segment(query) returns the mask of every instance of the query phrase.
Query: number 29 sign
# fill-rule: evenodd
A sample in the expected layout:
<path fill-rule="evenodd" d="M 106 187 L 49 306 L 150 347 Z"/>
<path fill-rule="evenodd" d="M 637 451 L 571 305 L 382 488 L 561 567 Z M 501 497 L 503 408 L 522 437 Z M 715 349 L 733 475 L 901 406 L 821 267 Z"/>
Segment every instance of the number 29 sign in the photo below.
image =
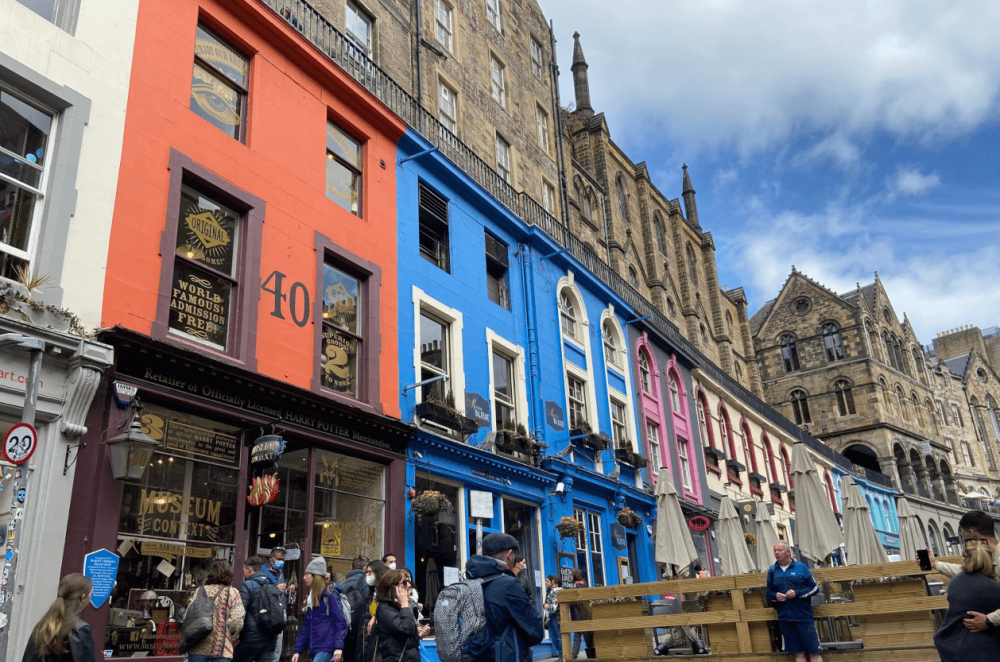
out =
<path fill-rule="evenodd" d="M 4 440 L 2 448 L 2 455 L 3 459 L 15 465 L 23 464 L 31 457 L 37 445 L 37 434 L 35 429 L 32 425 L 25 423 L 19 423 L 10 429 Z"/>

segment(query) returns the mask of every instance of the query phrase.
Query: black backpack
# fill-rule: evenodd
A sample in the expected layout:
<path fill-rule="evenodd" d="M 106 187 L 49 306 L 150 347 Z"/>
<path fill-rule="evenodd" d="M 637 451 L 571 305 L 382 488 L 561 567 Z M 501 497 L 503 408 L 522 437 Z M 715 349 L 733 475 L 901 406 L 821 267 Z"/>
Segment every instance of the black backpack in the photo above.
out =
<path fill-rule="evenodd" d="M 346 597 L 349 604 L 352 622 L 359 613 L 359 610 L 363 608 L 367 601 L 367 599 L 362 589 L 362 584 L 365 580 L 365 574 L 363 573 L 353 585 L 346 587 L 342 595 Z"/>
<path fill-rule="evenodd" d="M 258 579 L 254 579 L 260 586 L 251 603 L 251 608 L 254 612 L 254 618 L 261 631 L 270 636 L 275 636 L 285 630 L 287 619 L 286 613 L 287 603 L 287 597 L 277 586 L 269 581 L 262 582 Z"/>

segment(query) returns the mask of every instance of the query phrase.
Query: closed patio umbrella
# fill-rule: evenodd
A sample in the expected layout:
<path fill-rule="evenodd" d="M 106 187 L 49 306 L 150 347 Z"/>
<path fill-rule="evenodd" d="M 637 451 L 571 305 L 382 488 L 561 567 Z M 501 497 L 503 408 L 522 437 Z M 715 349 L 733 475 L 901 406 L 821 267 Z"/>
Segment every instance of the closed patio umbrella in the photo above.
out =
<path fill-rule="evenodd" d="M 772 518 L 767 512 L 762 506 L 758 508 L 758 513 L 764 513 L 757 521 L 757 545 L 756 549 L 757 563 L 758 570 L 763 572 L 774 562 L 773 551 L 773 545 L 779 541 L 779 539 L 775 530 Z"/>
<path fill-rule="evenodd" d="M 795 489 L 796 525 L 795 541 L 800 554 L 817 562 L 825 562 L 826 558 L 843 543 L 843 535 L 830 503 L 827 491 L 821 481 L 807 446 L 802 442 L 798 442 L 793 445 L 792 460 L 792 478 Z"/>
<path fill-rule="evenodd" d="M 671 564 L 679 569 L 685 568 L 697 559 L 698 555 L 691 537 L 687 530 L 675 487 L 671 481 L 668 469 L 662 467 L 658 473 L 655 493 L 657 504 L 655 552 L 655 562 L 667 565 L 667 571 L 672 572 Z"/>
<path fill-rule="evenodd" d="M 889 559 L 876 533 L 871 517 L 868 503 L 861 491 L 860 487 L 850 475 L 845 478 L 847 498 L 844 513 L 844 530 L 845 548 L 848 565 L 860 565 L 878 563 L 887 563 Z"/>
<path fill-rule="evenodd" d="M 750 554 L 744 534 L 741 521 L 733 502 L 729 497 L 725 497 L 721 500 L 718 527 L 720 546 L 720 559 L 724 575 L 736 575 L 754 572 L 755 563 Z"/>
<path fill-rule="evenodd" d="M 919 549 L 927 549 L 914 513 L 905 497 L 899 496 L 897 500 L 897 513 L 899 522 L 900 550 L 901 560 L 914 560 Z"/>

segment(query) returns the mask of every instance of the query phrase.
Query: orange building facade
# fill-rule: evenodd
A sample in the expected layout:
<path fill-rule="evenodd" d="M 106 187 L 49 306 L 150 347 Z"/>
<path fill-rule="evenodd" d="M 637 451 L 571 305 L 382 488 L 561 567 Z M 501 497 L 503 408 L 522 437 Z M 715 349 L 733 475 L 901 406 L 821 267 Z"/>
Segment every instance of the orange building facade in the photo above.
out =
<path fill-rule="evenodd" d="M 88 433 L 80 450 L 62 571 L 78 572 L 87 554 L 104 549 L 117 553 L 116 583 L 105 603 L 84 613 L 107 657 L 175 656 L 179 625 L 171 620 L 215 558 L 231 562 L 238 585 L 246 558 L 284 551 L 286 583 L 296 585 L 311 558 L 323 556 L 334 579 L 343 579 L 357 555 L 369 559 L 395 552 L 403 566 L 405 447 L 411 427 L 399 421 L 396 268 L 396 143 L 406 126 L 264 4 L 248 0 L 175 0 L 140 3 L 120 177 L 107 267 L 101 338 L 116 348 L 116 365 L 88 416 Z M 157 442 L 139 477 L 115 477 L 110 456 L 116 439 L 128 434 Z M 289 653 L 300 622 L 292 599 L 283 649 Z"/>

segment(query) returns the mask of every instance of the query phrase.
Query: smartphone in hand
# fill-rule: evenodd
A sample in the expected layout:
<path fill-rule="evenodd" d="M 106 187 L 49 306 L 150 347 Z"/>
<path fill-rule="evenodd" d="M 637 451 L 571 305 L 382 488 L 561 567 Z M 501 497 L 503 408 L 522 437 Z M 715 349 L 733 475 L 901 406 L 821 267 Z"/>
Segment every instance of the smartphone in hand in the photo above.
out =
<path fill-rule="evenodd" d="M 932 570 L 928 549 L 921 549 L 917 551 L 917 558 L 920 569 L 924 571 L 928 571 Z"/>

